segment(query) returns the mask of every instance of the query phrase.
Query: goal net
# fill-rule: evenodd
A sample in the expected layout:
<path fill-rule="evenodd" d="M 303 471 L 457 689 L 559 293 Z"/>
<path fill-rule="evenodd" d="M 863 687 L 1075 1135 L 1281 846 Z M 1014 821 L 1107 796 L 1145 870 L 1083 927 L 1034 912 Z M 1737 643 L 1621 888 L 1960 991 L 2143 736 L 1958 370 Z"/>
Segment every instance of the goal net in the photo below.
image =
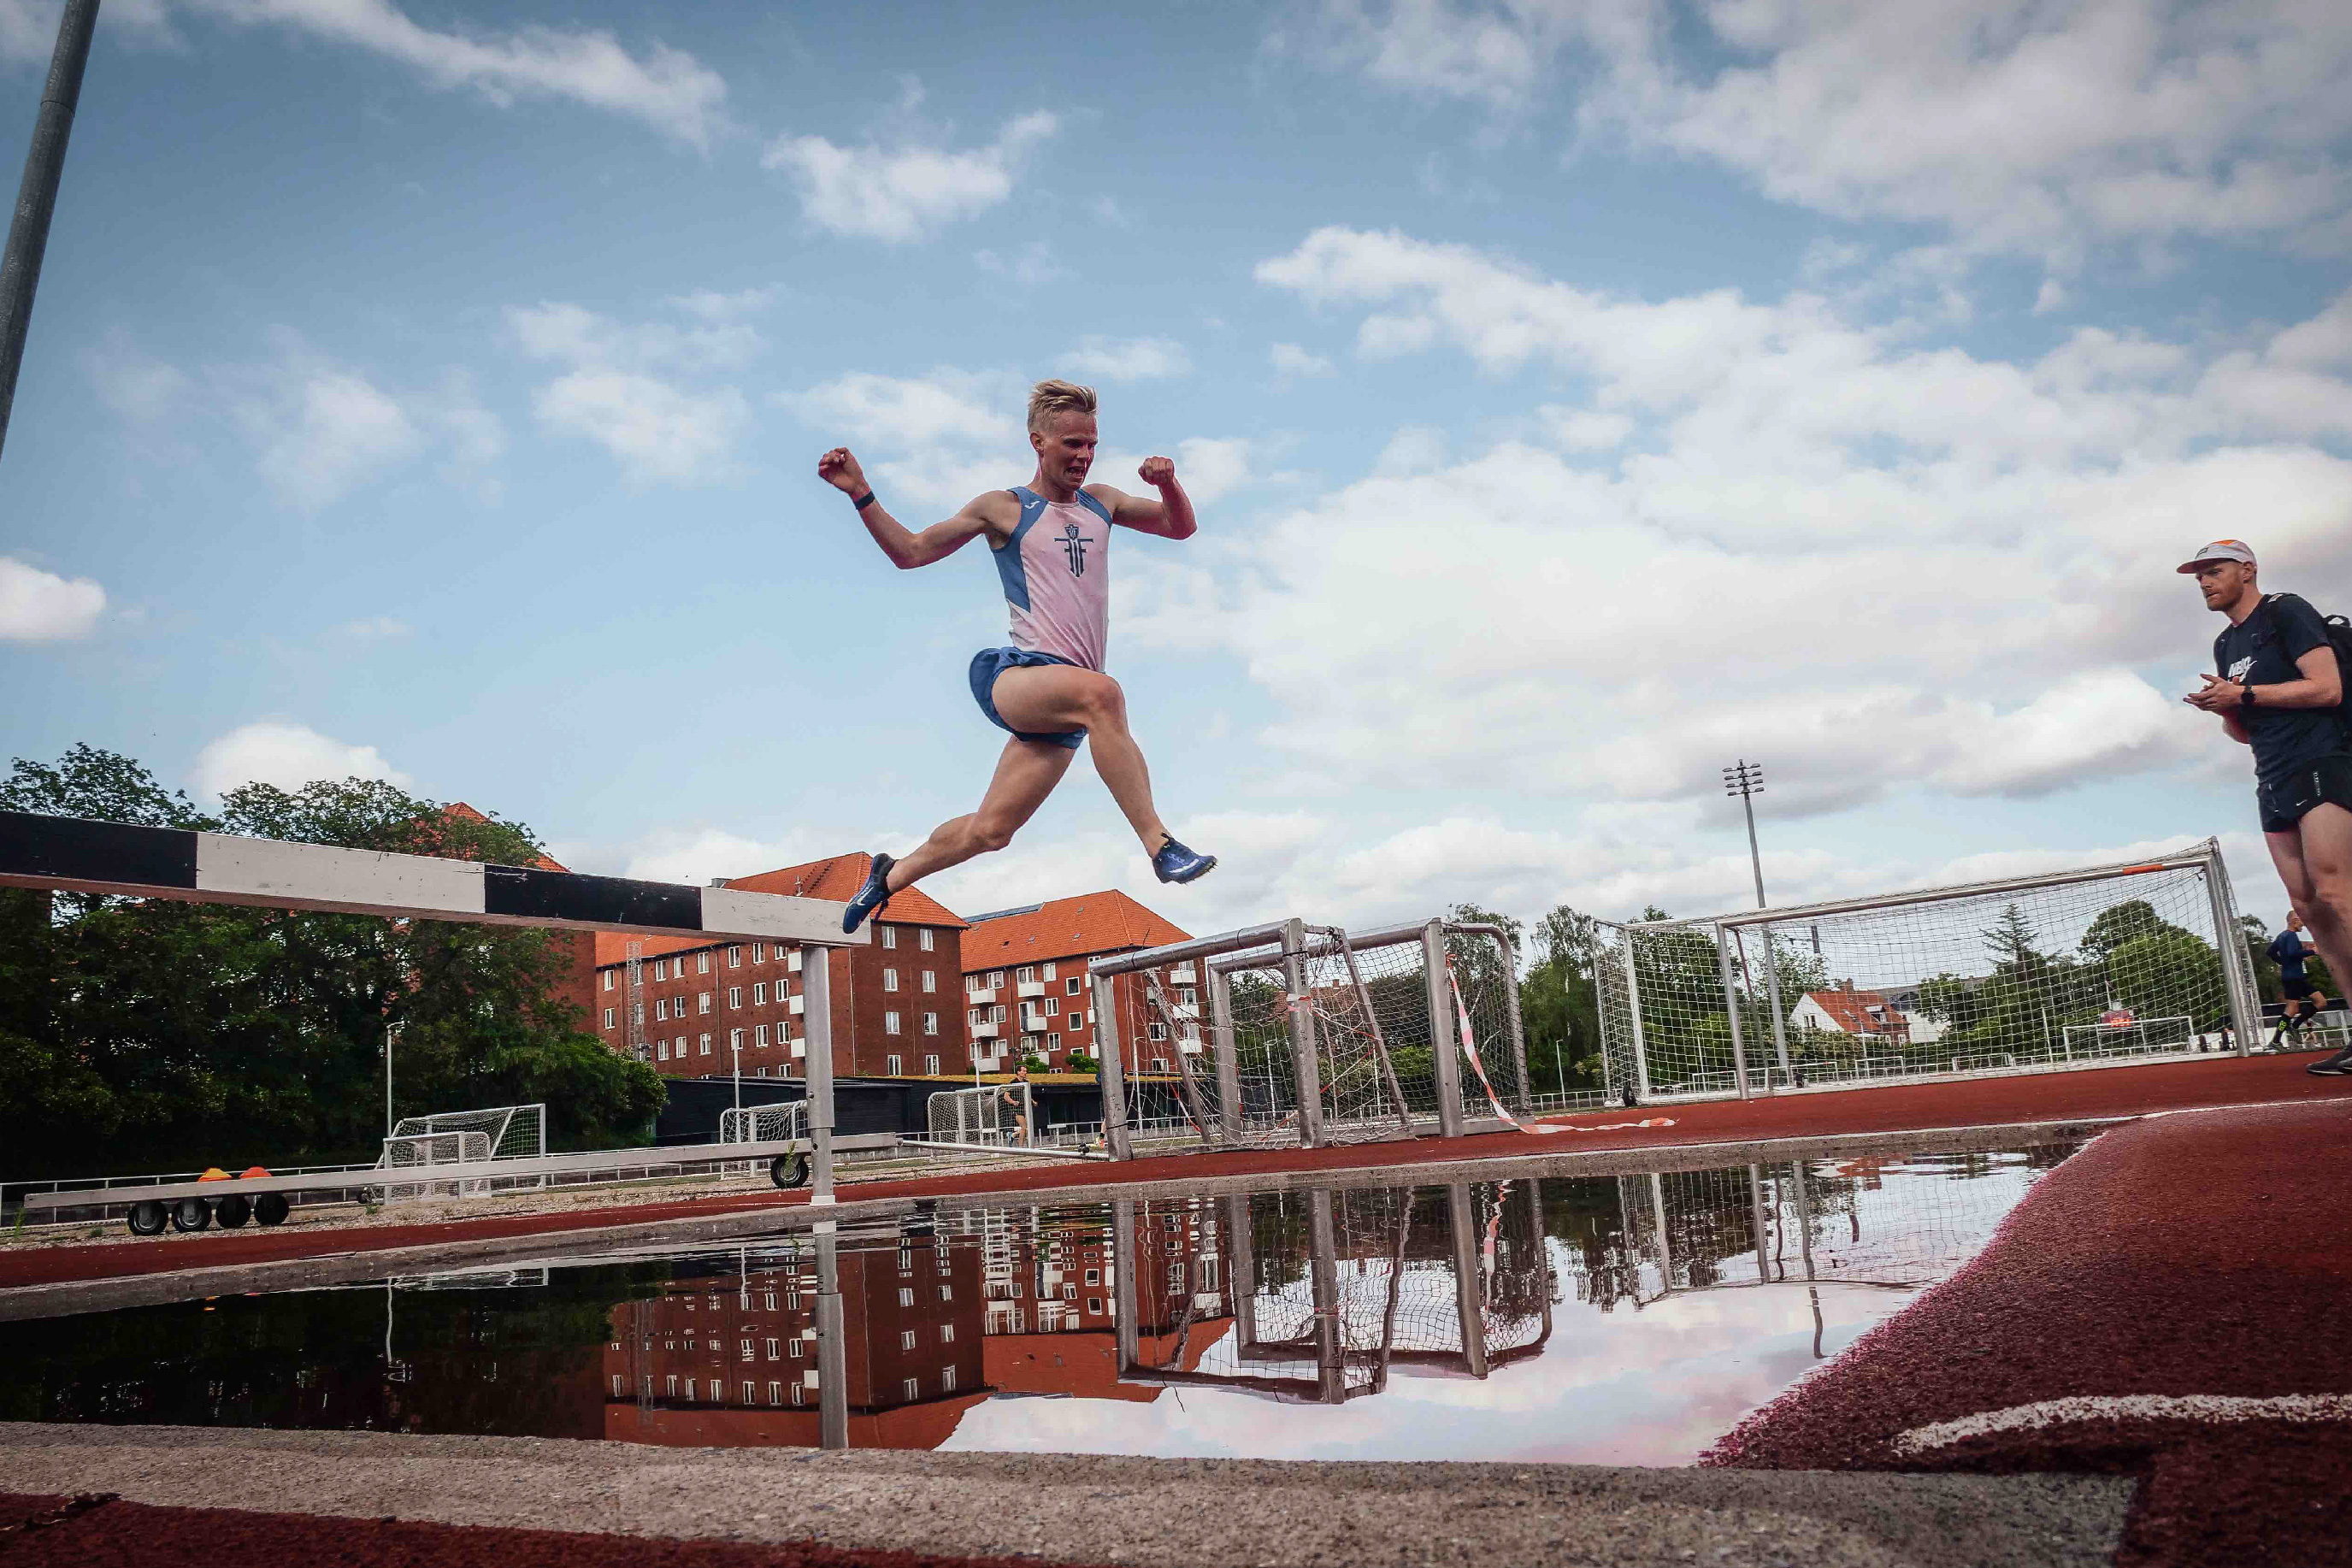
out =
<path fill-rule="evenodd" d="M 1283 1146 L 1407 1138 L 1439 1130 L 1451 1108 L 1475 1124 L 1526 1102 L 1513 955 L 1498 936 L 1484 928 L 1427 922 L 1358 934 L 1335 927 L 1304 927 L 1296 952 L 1271 945 L 1118 977 L 1129 1005 L 1115 1008 L 1129 1127 L 1139 1152 L 1192 1147 Z M 1205 1025 L 1196 996 L 1210 993 Z"/>
<path fill-rule="evenodd" d="M 544 1103 L 443 1112 L 399 1119 L 385 1143 L 381 1164 L 388 1168 L 537 1158 L 546 1154 Z M 517 1177 L 496 1176 L 458 1183 L 425 1184 L 414 1192 L 387 1189 L 387 1196 L 421 1197 L 436 1187 L 467 1196 L 544 1187 L 547 1177 L 541 1174 Z"/>
<path fill-rule="evenodd" d="M 2153 862 L 1697 920 L 1665 920 L 1599 927 L 1596 957 L 1606 1070 L 1612 1093 L 1645 1100 L 1718 1097 L 1802 1087 L 2063 1068 L 2248 1048 L 2255 1012 L 2251 963 L 2217 846 L 2211 843 Z"/>
<path fill-rule="evenodd" d="M 1024 1080 L 1007 1081 L 934 1093 L 927 1100 L 927 1137 L 935 1142 L 1012 1148 L 1034 1147 L 1039 1138 L 1032 1086 Z"/>
<path fill-rule="evenodd" d="M 488 1194 L 490 1185 L 486 1178 L 434 1181 L 429 1179 L 432 1167 L 485 1163 L 490 1159 L 491 1141 L 483 1131 L 451 1131 L 393 1135 L 384 1140 L 381 1166 L 388 1171 L 414 1173 L 425 1179 L 387 1184 L 383 1190 L 387 1201 L 408 1201 L 433 1195 L 476 1196 Z"/>
<path fill-rule="evenodd" d="M 761 1105 L 726 1109 L 720 1113 L 719 1142 L 725 1144 L 777 1142 L 803 1139 L 808 1136 L 808 1108 L 806 1100 L 793 1100 Z"/>

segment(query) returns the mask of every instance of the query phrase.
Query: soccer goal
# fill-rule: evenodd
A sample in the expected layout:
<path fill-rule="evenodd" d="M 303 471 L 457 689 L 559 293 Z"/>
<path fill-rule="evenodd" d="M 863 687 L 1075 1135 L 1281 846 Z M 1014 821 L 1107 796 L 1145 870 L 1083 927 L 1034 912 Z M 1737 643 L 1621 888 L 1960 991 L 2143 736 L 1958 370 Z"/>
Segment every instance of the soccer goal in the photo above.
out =
<path fill-rule="evenodd" d="M 537 1158 L 546 1154 L 546 1116 L 543 1103 L 435 1113 L 400 1119 L 384 1142 L 381 1166 L 393 1169 Z M 481 1196 L 495 1192 L 541 1188 L 547 1184 L 544 1175 L 520 1177 L 488 1177 L 454 1183 L 445 1181 L 402 1184 L 386 1189 L 388 1202 L 423 1196 L 440 1187 L 461 1196 Z"/>
<path fill-rule="evenodd" d="M 927 1138 L 931 1143 L 1024 1149 L 1035 1147 L 1039 1133 L 1032 1084 L 1023 1080 L 1013 1080 L 934 1093 L 927 1100 Z"/>
<path fill-rule="evenodd" d="M 2158 860 L 1709 918 L 1601 925 L 1595 960 L 1610 1090 L 1635 1100 L 1697 1099 L 1806 1088 L 2077 1068 L 2249 1049 L 2259 1016 L 2247 944 L 2217 845 L 2212 841 Z"/>
<path fill-rule="evenodd" d="M 727 1109 L 721 1111 L 719 1141 L 722 1143 L 747 1143 L 804 1139 L 808 1137 L 808 1108 L 806 1100 L 794 1100 Z"/>
<path fill-rule="evenodd" d="M 490 1159 L 491 1140 L 487 1132 L 467 1131 L 395 1134 L 384 1140 L 381 1165 L 388 1171 L 413 1173 L 420 1179 L 387 1184 L 383 1190 L 387 1202 L 413 1201 L 440 1193 L 461 1197 L 486 1195 L 490 1189 L 487 1179 L 433 1180 L 432 1167 L 485 1163 Z"/>

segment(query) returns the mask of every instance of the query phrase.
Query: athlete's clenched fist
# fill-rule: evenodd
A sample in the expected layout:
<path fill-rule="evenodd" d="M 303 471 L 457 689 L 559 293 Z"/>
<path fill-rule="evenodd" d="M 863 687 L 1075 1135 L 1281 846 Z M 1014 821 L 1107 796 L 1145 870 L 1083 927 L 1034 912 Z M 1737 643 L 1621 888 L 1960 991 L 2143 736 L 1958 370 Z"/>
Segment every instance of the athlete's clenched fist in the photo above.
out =
<path fill-rule="evenodd" d="M 1139 476 L 1146 484 L 1163 489 L 1175 481 L 1175 466 L 1171 458 L 1160 456 L 1151 456 L 1139 467 Z"/>
<path fill-rule="evenodd" d="M 865 494 L 868 488 L 860 465 L 846 447 L 839 447 L 827 451 L 820 458 L 817 467 L 818 477 L 852 497 Z"/>

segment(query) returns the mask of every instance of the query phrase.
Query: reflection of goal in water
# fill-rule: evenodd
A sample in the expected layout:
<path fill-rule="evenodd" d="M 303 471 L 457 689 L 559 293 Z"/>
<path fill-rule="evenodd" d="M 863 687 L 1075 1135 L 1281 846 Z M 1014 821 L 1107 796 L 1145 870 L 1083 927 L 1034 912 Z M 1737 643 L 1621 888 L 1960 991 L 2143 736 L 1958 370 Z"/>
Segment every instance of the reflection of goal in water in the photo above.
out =
<path fill-rule="evenodd" d="M 458 1181 L 432 1181 L 430 1167 L 541 1157 L 546 1153 L 544 1104 L 538 1103 L 438 1113 L 401 1119 L 384 1142 L 380 1166 L 389 1170 L 415 1171 L 419 1180 L 386 1184 L 386 1202 L 422 1198 L 441 1191 L 464 1198 L 545 1186 L 545 1176 L 481 1177 Z"/>

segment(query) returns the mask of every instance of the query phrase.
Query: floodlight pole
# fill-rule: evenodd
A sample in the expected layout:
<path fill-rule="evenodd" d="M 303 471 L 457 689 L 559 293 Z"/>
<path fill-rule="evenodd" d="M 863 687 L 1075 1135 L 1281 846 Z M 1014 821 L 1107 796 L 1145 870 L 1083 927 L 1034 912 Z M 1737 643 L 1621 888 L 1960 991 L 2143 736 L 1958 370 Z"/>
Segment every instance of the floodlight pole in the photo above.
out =
<path fill-rule="evenodd" d="M 1741 759 L 1734 766 L 1722 769 L 1727 795 L 1737 795 L 1742 799 L 1751 852 L 1751 861 L 1758 909 L 1767 908 L 1751 796 L 1764 787 L 1760 763 L 1750 763 Z"/>
<path fill-rule="evenodd" d="M 4 254 L 0 254 L 0 446 L 4 446 L 33 305 L 100 0 L 66 0 Z"/>

